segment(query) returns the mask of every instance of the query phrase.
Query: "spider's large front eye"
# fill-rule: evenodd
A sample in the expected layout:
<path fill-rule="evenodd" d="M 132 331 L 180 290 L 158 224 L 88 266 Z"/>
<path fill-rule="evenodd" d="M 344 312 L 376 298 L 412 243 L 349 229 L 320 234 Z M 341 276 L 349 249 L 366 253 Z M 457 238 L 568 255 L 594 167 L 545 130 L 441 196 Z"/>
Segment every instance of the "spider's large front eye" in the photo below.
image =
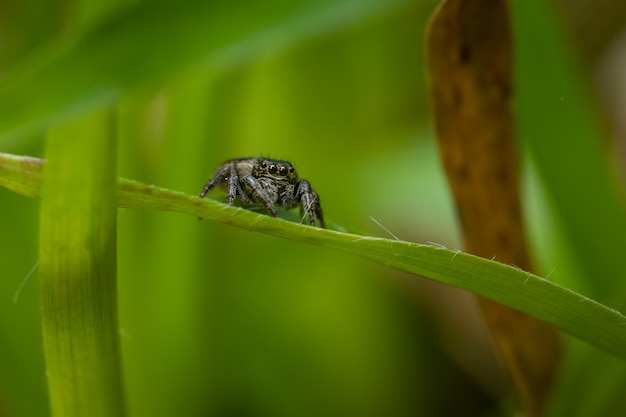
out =
<path fill-rule="evenodd" d="M 288 175 L 288 168 L 282 165 L 279 167 L 279 171 L 278 171 L 280 176 L 284 177 Z"/>
<path fill-rule="evenodd" d="M 271 174 L 276 174 L 277 172 L 277 166 L 273 164 L 272 163 L 269 167 L 268 172 Z"/>

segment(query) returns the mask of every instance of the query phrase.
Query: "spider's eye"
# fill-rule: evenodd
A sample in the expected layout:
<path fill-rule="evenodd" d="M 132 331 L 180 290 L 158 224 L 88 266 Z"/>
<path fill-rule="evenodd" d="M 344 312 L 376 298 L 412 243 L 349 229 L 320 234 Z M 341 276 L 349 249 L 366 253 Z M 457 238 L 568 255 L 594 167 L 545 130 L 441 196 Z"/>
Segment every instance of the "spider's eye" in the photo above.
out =
<path fill-rule="evenodd" d="M 287 167 L 281 165 L 279 168 L 279 175 L 283 177 L 287 176 L 288 175 L 288 171 Z"/>
<path fill-rule="evenodd" d="M 289 169 L 289 173 L 294 173 L 295 170 L 294 170 L 293 166 L 290 166 Z"/>
<path fill-rule="evenodd" d="M 277 170 L 277 166 L 273 164 L 272 163 L 269 167 L 268 172 L 271 174 L 276 174 Z"/>
<path fill-rule="evenodd" d="M 267 162 L 263 161 L 261 164 L 261 168 L 265 169 L 267 166 Z"/>

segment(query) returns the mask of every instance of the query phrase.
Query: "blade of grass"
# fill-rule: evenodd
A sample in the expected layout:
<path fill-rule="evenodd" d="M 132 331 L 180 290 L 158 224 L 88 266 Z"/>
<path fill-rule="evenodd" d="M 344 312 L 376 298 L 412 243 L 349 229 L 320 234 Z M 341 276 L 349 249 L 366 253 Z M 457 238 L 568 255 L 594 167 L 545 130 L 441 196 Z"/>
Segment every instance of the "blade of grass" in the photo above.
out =
<path fill-rule="evenodd" d="M 577 70 L 563 35 L 559 30 L 559 20 L 553 16 L 552 4 L 535 0 L 529 1 L 511 1 L 516 33 L 514 47 L 517 53 L 518 114 L 521 136 L 525 138 L 554 210 L 554 219 L 560 223 L 565 242 L 573 252 L 572 260 L 583 273 L 589 287 L 597 297 L 609 297 L 621 306 L 625 303 L 625 291 L 615 289 L 624 287 L 624 280 L 615 277 L 615 271 L 626 271 L 626 259 L 623 255 L 623 249 L 626 245 L 626 206 L 605 145 L 607 133 L 601 128 L 588 84 Z"/>
<path fill-rule="evenodd" d="M 48 162 L 45 167 L 46 176 L 42 188 L 42 201 L 40 213 L 40 261 L 41 311 L 43 330 L 43 340 L 52 415 L 59 416 L 121 417 L 124 413 L 118 340 L 116 274 L 116 180 L 114 134 L 111 112 L 105 111 L 55 129 L 49 135 L 47 147 Z"/>
<path fill-rule="evenodd" d="M 116 99 L 120 90 L 158 82 L 178 72 L 198 67 L 208 70 L 237 65 L 251 58 L 316 34 L 332 31 L 402 4 L 407 0 L 380 1 L 374 0 L 326 0 L 313 2 L 275 1 L 246 3 L 245 8 L 235 2 L 220 2 L 189 0 L 182 0 L 173 5 L 168 1 L 139 2 L 136 6 L 128 8 L 72 44 L 50 44 L 46 50 L 5 71 L 0 82 L 0 137 L 15 137 L 34 129 L 41 128 L 68 117 L 84 114 L 107 105 Z"/>
<path fill-rule="evenodd" d="M 458 251 L 446 249 L 436 246 L 364 236 L 311 227 L 224 204 L 208 199 L 204 199 L 126 179 L 118 179 L 118 207 L 178 212 L 221 222 L 245 229 L 344 251 L 399 270 L 405 271 L 473 292 L 502 303 L 550 323 L 573 336 L 626 360 L 626 316 L 587 297 L 515 267 L 488 260 Z M 22 157 L 0 153 L 0 185 L 16 190 L 30 197 L 39 198 L 41 173 L 45 161 L 27 157 Z M 24 179 L 19 187 L 15 185 L 20 176 Z"/>

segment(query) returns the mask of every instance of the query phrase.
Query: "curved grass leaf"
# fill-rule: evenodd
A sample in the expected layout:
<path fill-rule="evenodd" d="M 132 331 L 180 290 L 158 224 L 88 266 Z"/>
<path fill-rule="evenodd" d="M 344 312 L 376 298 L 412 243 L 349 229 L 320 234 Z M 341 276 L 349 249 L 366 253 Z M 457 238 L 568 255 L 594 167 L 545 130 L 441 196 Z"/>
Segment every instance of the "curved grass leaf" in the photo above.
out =
<path fill-rule="evenodd" d="M 154 83 L 195 67 L 217 69 L 245 62 L 251 58 L 317 34 L 335 30 L 404 3 L 407 0 L 396 0 L 384 2 L 373 0 L 248 2 L 245 6 L 235 2 L 222 2 L 183 0 L 173 4 L 167 1 L 140 2 L 137 6 L 127 8 L 82 37 L 68 44 L 51 44 L 38 54 L 4 71 L 0 83 L 0 137 L 15 137 L 38 128 L 42 128 L 73 116 L 84 114 L 107 105 L 116 99 L 121 90 Z"/>
<path fill-rule="evenodd" d="M 392 268 L 418 275 L 490 298 L 545 321 L 569 334 L 626 360 L 626 316 L 585 296 L 558 285 L 538 276 L 511 266 L 442 247 L 359 235 L 311 227 L 243 209 L 226 205 L 210 199 L 200 199 L 194 196 L 126 179 L 118 179 L 118 208 L 151 209 L 184 213 L 195 217 L 201 217 L 249 230 L 344 251 L 373 261 Z M 44 160 L 28 157 L 22 157 L 0 153 L 0 185 L 30 197 L 39 198 Z"/>

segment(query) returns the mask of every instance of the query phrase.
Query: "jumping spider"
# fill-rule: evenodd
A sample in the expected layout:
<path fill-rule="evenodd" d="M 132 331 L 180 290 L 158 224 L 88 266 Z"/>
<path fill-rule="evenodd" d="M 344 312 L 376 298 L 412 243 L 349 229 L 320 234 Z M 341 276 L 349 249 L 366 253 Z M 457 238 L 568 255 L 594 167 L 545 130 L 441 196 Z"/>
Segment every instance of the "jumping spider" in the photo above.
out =
<path fill-rule="evenodd" d="M 304 179 L 299 179 L 294 167 L 289 162 L 265 158 L 248 157 L 229 160 L 220 165 L 213 176 L 202 189 L 200 198 L 204 198 L 209 191 L 217 186 L 226 191 L 228 204 L 233 205 L 236 199 L 246 205 L 264 206 L 272 215 L 277 218 L 276 203 L 288 210 L 296 206 L 300 206 L 300 214 L 303 222 L 305 211 L 308 216 L 310 225 L 314 226 L 317 218 L 322 228 L 326 227 L 318 194 L 311 187 L 309 182 Z"/>

